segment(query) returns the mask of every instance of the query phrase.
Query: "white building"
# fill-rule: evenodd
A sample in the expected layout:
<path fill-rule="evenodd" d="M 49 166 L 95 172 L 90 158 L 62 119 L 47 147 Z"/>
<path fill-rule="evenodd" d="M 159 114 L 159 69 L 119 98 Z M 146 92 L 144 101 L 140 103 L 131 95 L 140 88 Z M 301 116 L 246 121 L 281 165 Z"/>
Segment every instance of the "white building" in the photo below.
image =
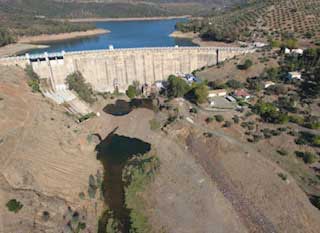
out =
<path fill-rule="evenodd" d="M 268 87 L 276 85 L 275 84 L 275 83 L 271 81 L 268 81 L 264 83 L 264 88 L 268 88 Z"/>
<path fill-rule="evenodd" d="M 208 94 L 208 98 L 219 97 L 217 96 L 222 97 L 227 95 L 227 91 L 224 89 L 219 89 L 217 90 L 209 90 Z"/>
<path fill-rule="evenodd" d="M 290 50 L 289 48 L 285 48 L 284 51 L 285 54 L 294 54 L 303 55 L 304 51 L 303 49 L 294 49 Z"/>
<path fill-rule="evenodd" d="M 253 46 L 257 48 L 262 48 L 267 46 L 268 44 L 260 42 L 255 42 L 254 41 Z"/>
<path fill-rule="evenodd" d="M 296 72 L 289 72 L 288 75 L 289 80 L 295 79 L 298 80 L 302 80 L 302 76 L 300 72 L 294 71 Z"/>
<path fill-rule="evenodd" d="M 304 52 L 303 49 L 293 49 L 291 52 L 295 54 L 303 55 Z"/>

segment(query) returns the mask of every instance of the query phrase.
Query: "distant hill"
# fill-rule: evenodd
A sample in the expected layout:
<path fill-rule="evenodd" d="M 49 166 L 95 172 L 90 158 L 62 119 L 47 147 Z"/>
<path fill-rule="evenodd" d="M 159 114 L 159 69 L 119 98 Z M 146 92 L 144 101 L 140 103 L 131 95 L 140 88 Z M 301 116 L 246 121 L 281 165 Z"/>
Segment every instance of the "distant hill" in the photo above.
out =
<path fill-rule="evenodd" d="M 209 17 L 199 20 L 194 20 L 190 23 L 178 25 L 178 29 L 182 31 L 191 31 L 200 32 L 201 37 L 205 39 L 222 41 L 249 40 L 265 39 L 269 37 L 275 39 L 284 39 L 290 37 L 313 39 L 319 38 L 320 34 L 320 0 L 271 0 L 267 1 L 261 0 L 256 1 L 249 1 L 249 3 L 224 11 L 212 11 Z"/>
<path fill-rule="evenodd" d="M 9 0 L 0 0 L 0 12 L 15 13 L 20 12 L 26 14 L 38 14 L 50 17 L 119 17 L 139 17 L 185 15 L 186 14 L 191 15 L 205 13 L 213 7 L 223 7 L 233 5 L 231 4 L 241 2 L 244 0 L 231 0 L 227 1 L 221 0 L 143 0 Z"/>
<path fill-rule="evenodd" d="M 161 16 L 186 15 L 205 15 L 213 8 L 223 8 L 229 6 L 234 3 L 242 2 L 244 0 L 231 0 L 227 1 L 221 0 L 0 0 L 0 46 L 14 41 L 15 36 L 31 35 L 59 33 L 91 29 L 95 26 L 91 24 L 77 24 L 66 22 L 61 22 L 53 21 L 52 18 L 79 18 L 102 17 L 112 17 L 116 18 L 123 17 L 144 17 Z"/>

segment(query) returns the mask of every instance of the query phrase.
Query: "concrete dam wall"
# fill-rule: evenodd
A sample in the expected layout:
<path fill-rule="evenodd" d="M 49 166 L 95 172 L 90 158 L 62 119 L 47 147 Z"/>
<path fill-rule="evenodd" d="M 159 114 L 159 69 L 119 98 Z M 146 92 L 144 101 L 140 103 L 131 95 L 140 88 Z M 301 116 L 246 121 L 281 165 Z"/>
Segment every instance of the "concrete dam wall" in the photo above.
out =
<path fill-rule="evenodd" d="M 94 90 L 101 92 L 113 92 L 117 87 L 120 92 L 124 92 L 131 83 L 136 80 L 143 84 L 151 84 L 158 81 L 167 79 L 170 74 L 189 73 L 195 70 L 207 66 L 211 66 L 241 54 L 253 52 L 255 49 L 243 48 L 229 48 L 207 47 L 171 47 L 169 48 L 156 48 L 124 49 L 89 51 L 62 53 L 37 55 L 5 59 L 0 60 L 0 64 L 17 64 L 24 67 L 27 64 L 31 64 L 34 70 L 41 78 L 50 80 L 53 90 L 65 85 L 65 80 L 68 75 L 77 71 L 81 72 L 84 77 L 92 86 Z"/>

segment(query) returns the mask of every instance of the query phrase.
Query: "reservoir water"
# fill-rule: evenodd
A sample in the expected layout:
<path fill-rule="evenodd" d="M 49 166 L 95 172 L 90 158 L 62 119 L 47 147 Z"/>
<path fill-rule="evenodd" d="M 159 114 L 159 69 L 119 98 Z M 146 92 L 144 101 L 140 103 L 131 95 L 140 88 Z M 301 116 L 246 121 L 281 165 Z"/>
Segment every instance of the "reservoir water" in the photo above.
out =
<path fill-rule="evenodd" d="M 169 36 L 175 29 L 175 24 L 178 22 L 185 21 L 188 19 L 172 19 L 168 20 L 157 20 L 135 21 L 124 21 L 102 22 L 97 22 L 96 24 L 97 28 L 103 28 L 111 31 L 110 33 L 93 37 L 63 41 L 51 43 L 46 43 L 51 47 L 49 48 L 32 50 L 28 53 L 58 52 L 63 51 L 95 50 L 100 49 L 107 49 L 111 44 L 116 48 L 128 48 L 151 47 L 168 47 L 177 45 L 180 46 L 197 46 L 188 39 L 173 38 Z"/>

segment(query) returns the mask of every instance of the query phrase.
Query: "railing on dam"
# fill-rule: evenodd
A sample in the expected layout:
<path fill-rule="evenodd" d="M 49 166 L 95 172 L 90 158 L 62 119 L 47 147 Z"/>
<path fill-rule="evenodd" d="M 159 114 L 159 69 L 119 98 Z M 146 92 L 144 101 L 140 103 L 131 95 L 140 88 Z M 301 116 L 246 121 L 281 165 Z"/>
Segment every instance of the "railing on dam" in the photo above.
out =
<path fill-rule="evenodd" d="M 16 56 L 10 57 L 0 58 L 0 62 L 12 62 L 26 60 L 33 60 L 49 58 L 55 57 L 59 57 L 59 58 L 70 55 L 92 54 L 97 53 L 99 54 L 102 53 L 128 52 L 148 51 L 152 52 L 161 51 L 218 51 L 216 50 L 222 51 L 233 52 L 231 51 L 240 52 L 251 52 L 256 49 L 253 47 L 239 48 L 241 47 L 144 47 L 142 48 L 127 48 L 109 49 L 91 50 L 81 51 L 63 52 L 47 53 L 47 52 L 40 54 L 30 54 L 32 55 L 27 54 L 22 56 Z"/>

